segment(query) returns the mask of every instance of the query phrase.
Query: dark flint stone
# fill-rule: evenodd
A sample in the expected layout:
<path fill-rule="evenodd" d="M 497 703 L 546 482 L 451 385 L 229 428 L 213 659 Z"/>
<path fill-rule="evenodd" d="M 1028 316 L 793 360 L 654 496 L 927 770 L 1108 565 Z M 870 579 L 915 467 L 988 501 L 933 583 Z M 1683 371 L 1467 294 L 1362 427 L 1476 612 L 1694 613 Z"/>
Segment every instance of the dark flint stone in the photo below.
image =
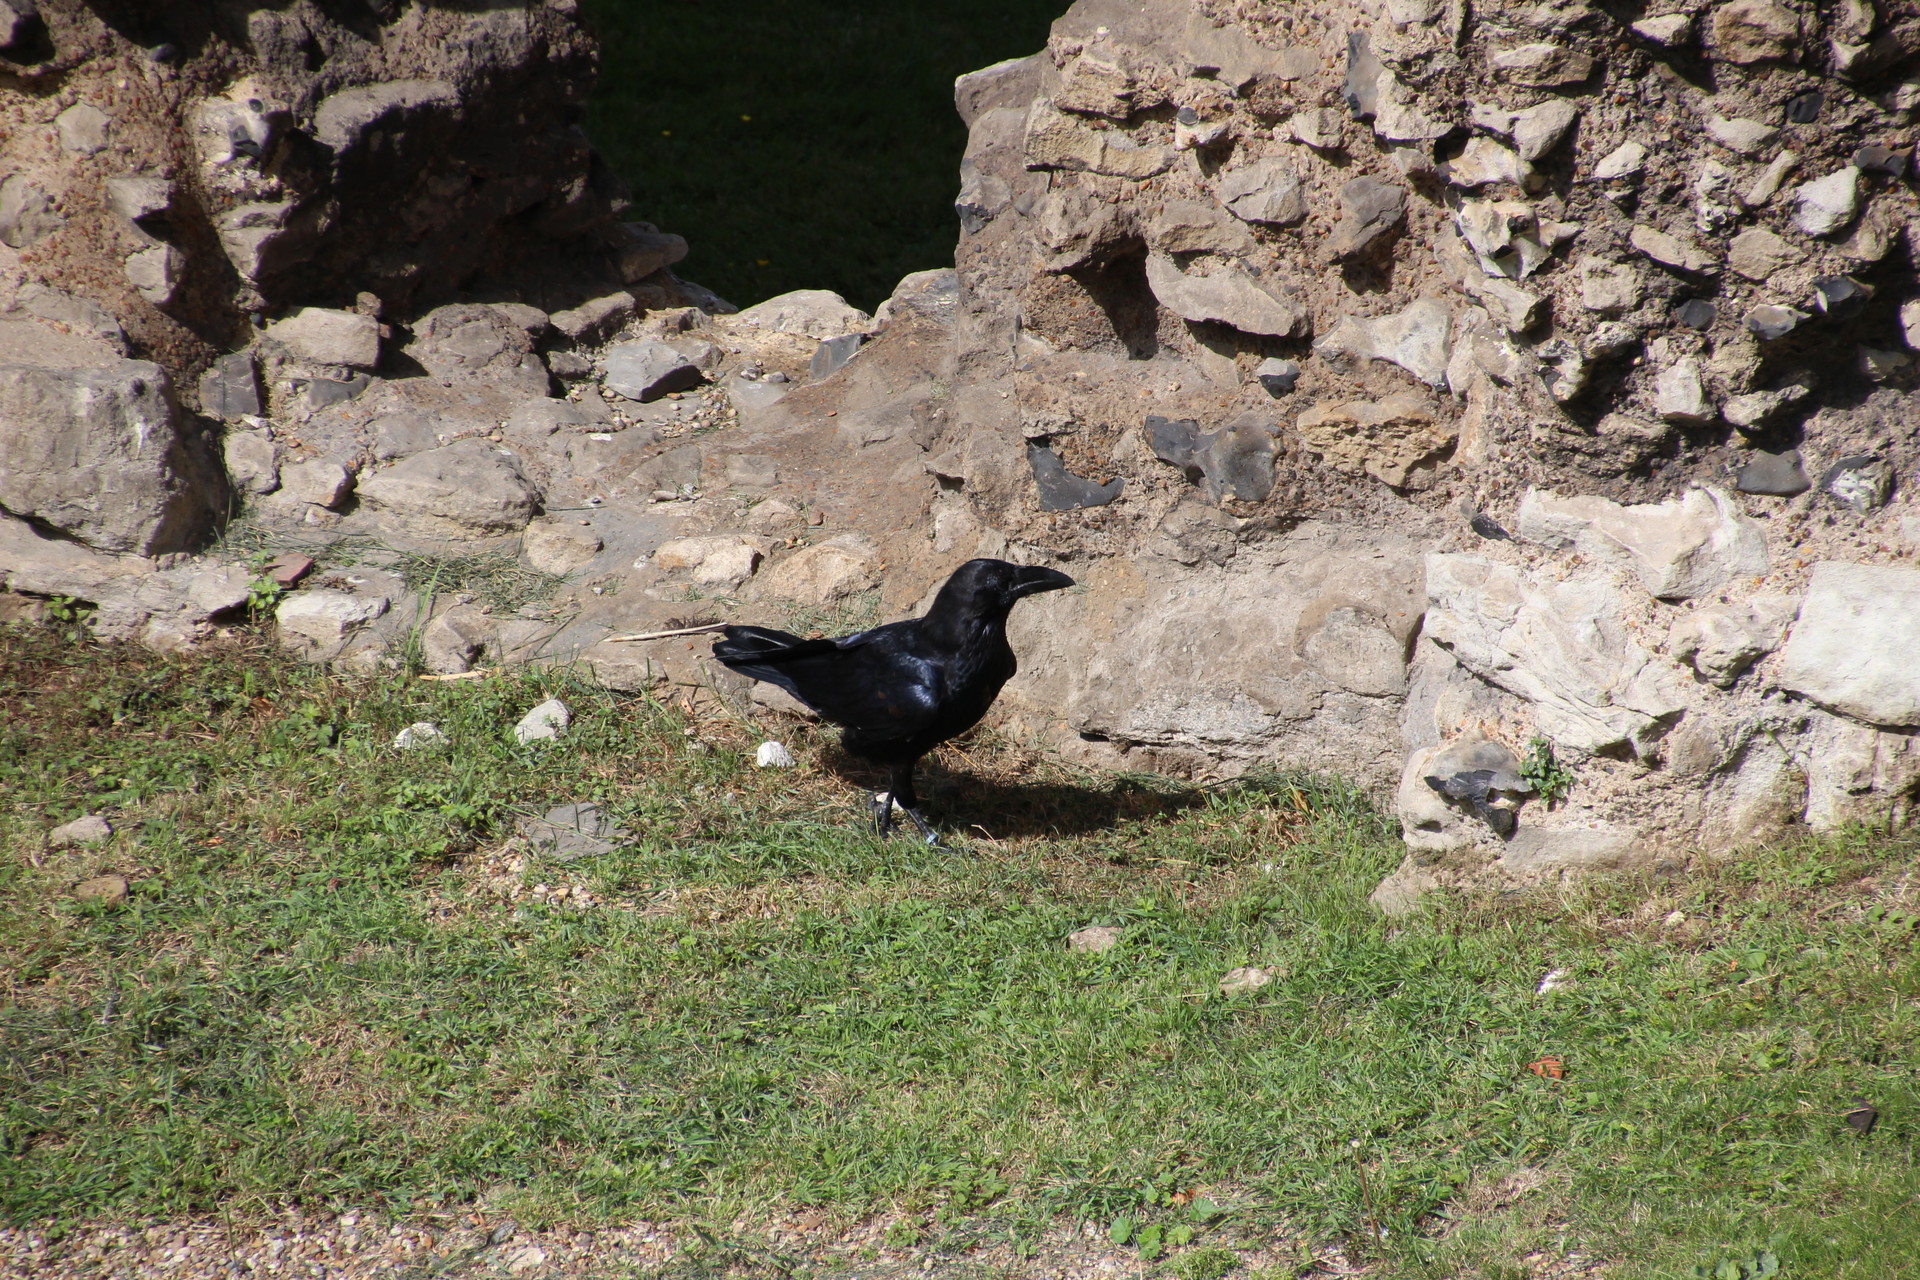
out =
<path fill-rule="evenodd" d="M 1786 122 L 1793 124 L 1812 124 L 1818 117 L 1824 102 L 1824 96 L 1819 90 L 1813 90 L 1799 95 L 1789 100 L 1786 106 Z"/>
<path fill-rule="evenodd" d="M 1468 522 L 1473 532 L 1484 539 L 1495 540 L 1511 540 L 1511 535 L 1501 526 L 1483 513 L 1475 512 Z"/>
<path fill-rule="evenodd" d="M 1705 330 L 1713 324 L 1716 313 L 1714 305 L 1709 301 L 1702 299 L 1691 299 L 1679 306 L 1675 312 L 1676 319 L 1683 325 L 1694 330 Z"/>
<path fill-rule="evenodd" d="M 1740 492 L 1772 496 L 1793 497 L 1813 487 L 1804 472 L 1801 458 L 1796 449 L 1780 453 L 1756 452 L 1753 460 L 1739 471 L 1736 484 Z"/>
<path fill-rule="evenodd" d="M 823 340 L 818 345 L 809 365 L 809 378 L 813 381 L 818 381 L 829 376 L 848 362 L 864 343 L 866 335 L 854 333 Z"/>
<path fill-rule="evenodd" d="M 1831 319 L 1844 320 L 1857 315 L 1864 307 L 1872 292 L 1871 288 L 1847 276 L 1837 275 L 1817 278 L 1813 283 L 1817 306 Z"/>
<path fill-rule="evenodd" d="M 1852 165 L 1861 170 L 1885 173 L 1897 177 L 1905 172 L 1908 161 L 1907 153 L 1876 144 L 1862 147 L 1855 151 L 1852 157 Z"/>
<path fill-rule="evenodd" d="M 1041 509 L 1045 511 L 1061 511 L 1106 505 L 1119 497 L 1125 482 L 1117 478 L 1103 485 L 1069 472 L 1058 456 L 1045 446 L 1029 444 L 1028 459 L 1036 481 Z"/>

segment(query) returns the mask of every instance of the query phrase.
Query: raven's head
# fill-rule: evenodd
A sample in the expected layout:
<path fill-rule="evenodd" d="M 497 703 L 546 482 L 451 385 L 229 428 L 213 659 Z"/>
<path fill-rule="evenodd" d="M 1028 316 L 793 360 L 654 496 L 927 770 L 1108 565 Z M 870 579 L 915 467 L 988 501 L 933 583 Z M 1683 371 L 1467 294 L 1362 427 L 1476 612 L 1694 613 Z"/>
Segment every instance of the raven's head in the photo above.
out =
<path fill-rule="evenodd" d="M 976 616 L 1004 615 L 1020 598 L 1076 585 L 1074 580 L 1065 574 L 1044 567 L 1015 565 L 1001 560 L 981 558 L 969 561 L 956 570 L 941 590 L 934 606 L 935 610 L 951 609 Z"/>

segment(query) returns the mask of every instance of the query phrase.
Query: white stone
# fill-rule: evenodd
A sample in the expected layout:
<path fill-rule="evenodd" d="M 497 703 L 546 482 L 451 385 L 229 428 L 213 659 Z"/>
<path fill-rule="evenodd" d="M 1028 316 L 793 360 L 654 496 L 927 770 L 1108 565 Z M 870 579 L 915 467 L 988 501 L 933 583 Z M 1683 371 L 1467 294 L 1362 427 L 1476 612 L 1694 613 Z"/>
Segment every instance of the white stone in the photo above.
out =
<path fill-rule="evenodd" d="M 1180 317 L 1189 321 L 1222 323 L 1247 333 L 1286 337 L 1295 333 L 1307 316 L 1307 310 L 1296 298 L 1275 293 L 1265 280 L 1257 279 L 1237 263 L 1220 264 L 1210 275 L 1184 273 L 1171 259 L 1157 253 L 1148 255 L 1146 278 L 1156 300 Z"/>
<path fill-rule="evenodd" d="M 1909 349 L 1920 351 L 1920 297 L 1903 303 L 1899 311 L 1899 320 L 1903 340 Z"/>
<path fill-rule="evenodd" d="M 1740 199 L 1750 209 L 1760 208 L 1772 200 L 1798 163 L 1799 156 L 1790 151 L 1785 151 L 1776 156 L 1748 190 Z"/>
<path fill-rule="evenodd" d="M 1735 272 L 1748 279 L 1762 282 L 1770 280 L 1778 273 L 1804 260 L 1805 255 L 1799 248 L 1764 228 L 1744 229 L 1729 242 L 1728 264 Z"/>
<path fill-rule="evenodd" d="M 656 549 L 649 559 L 641 562 L 667 573 L 685 573 L 697 584 L 716 586 L 736 586 L 754 574 L 765 554 L 764 548 L 754 540 L 737 535 L 713 535 L 669 540 Z"/>
<path fill-rule="evenodd" d="M 1709 605 L 1677 618 L 1669 632 L 1667 646 L 1670 657 L 1691 664 L 1702 676 L 1720 688 L 1730 687 L 1754 660 L 1778 648 L 1797 609 L 1796 601 L 1780 596 L 1763 596 L 1744 603 Z"/>
<path fill-rule="evenodd" d="M 755 766 L 763 769 L 770 768 L 784 769 L 794 767 L 797 761 L 783 743 L 769 740 L 761 743 L 757 749 L 755 759 Z"/>
<path fill-rule="evenodd" d="M 1231 997 L 1247 994 L 1267 986 L 1274 981 L 1273 969 L 1260 967 L 1239 967 L 1231 970 L 1224 974 L 1217 985 L 1221 994 Z"/>
<path fill-rule="evenodd" d="M 306 462 L 284 466 L 279 471 L 279 487 L 286 493 L 303 502 L 329 509 L 340 507 L 353 490 L 353 475 L 339 462 L 329 459 L 315 459 Z"/>
<path fill-rule="evenodd" d="M 396 736 L 393 744 L 395 748 L 402 750 L 444 746 L 449 740 L 446 734 L 435 724 L 423 721 L 412 724 L 401 730 Z"/>
<path fill-rule="evenodd" d="M 1825 236 L 1840 231 L 1853 219 L 1859 208 L 1861 172 L 1849 165 L 1821 179 L 1803 185 L 1796 190 L 1795 226 L 1801 231 L 1811 236 Z"/>
<path fill-rule="evenodd" d="M 518 531 L 525 527 L 540 505 L 540 494 L 522 472 L 516 454 L 475 436 L 414 455 L 357 482 L 362 505 L 414 535 L 451 539 Z"/>
<path fill-rule="evenodd" d="M 104 843 L 111 837 L 113 829 L 107 820 L 98 815 L 88 814 L 53 829 L 48 836 L 49 845 L 55 847 L 74 845 L 85 846 L 96 846 Z"/>
<path fill-rule="evenodd" d="M 1824 561 L 1815 565 L 1798 620 L 1781 655 L 1777 683 L 1839 713 L 1872 724 L 1896 727 L 1920 725 L 1920 569 Z"/>
<path fill-rule="evenodd" d="M 1744 156 L 1757 156 L 1766 152 L 1778 139 L 1780 130 L 1750 119 L 1710 116 L 1706 123 L 1706 132 L 1712 140 Z"/>
<path fill-rule="evenodd" d="M 293 315 L 269 325 L 266 331 L 268 337 L 284 346 L 296 356 L 319 364 L 373 369 L 378 363 L 380 354 L 379 324 L 374 317 L 353 312 L 304 306 Z"/>
<path fill-rule="evenodd" d="M 560 699 L 548 699 L 532 709 L 515 725 L 513 732 L 516 742 L 523 746 L 539 741 L 547 741 L 555 739 L 570 726 L 570 711 Z"/>
<path fill-rule="evenodd" d="M 180 250 L 169 244 L 156 244 L 132 253 L 126 260 L 123 268 L 126 279 L 145 301 L 157 307 L 165 305 L 172 300 L 184 274 L 186 261 Z"/>
<path fill-rule="evenodd" d="M 1655 411 L 1662 420 L 1686 424 L 1697 424 L 1709 420 L 1714 414 L 1712 403 L 1706 398 L 1698 357 L 1685 356 L 1661 371 L 1656 384 Z"/>
<path fill-rule="evenodd" d="M 83 155 L 92 155 L 107 147 L 112 118 L 91 103 L 81 102 L 65 109 L 55 119 L 56 129 L 63 149 Z"/>
<path fill-rule="evenodd" d="M 256 495 L 266 495 L 279 487 L 275 448 L 264 432 L 233 431 L 227 434 L 223 442 L 223 456 L 230 480 L 245 492 Z"/>
<path fill-rule="evenodd" d="M 1633 572 L 1648 594 L 1660 599 L 1690 599 L 1718 589 L 1733 578 L 1766 574 L 1769 564 L 1764 532 L 1723 493 L 1712 488 L 1695 488 L 1679 499 L 1657 504 L 1624 506 L 1595 495 L 1563 497 L 1530 488 L 1520 504 L 1515 531 L 1522 537 L 1550 547 L 1574 547 L 1589 558 Z"/>
<path fill-rule="evenodd" d="M 310 588 L 293 593 L 283 600 L 275 611 L 282 642 L 315 657 L 329 657 L 357 630 L 385 613 L 389 603 L 385 596 L 365 596 L 329 589 Z"/>
<path fill-rule="evenodd" d="M 1434 297 L 1421 297 L 1396 314 L 1370 318 L 1347 317 L 1313 347 L 1314 353 L 1322 359 L 1341 357 L 1382 360 L 1395 364 L 1431 387 L 1445 388 L 1449 349 L 1450 312 L 1443 301 Z"/>
<path fill-rule="evenodd" d="M 1516 152 L 1486 137 L 1475 137 L 1470 139 L 1461 155 L 1448 164 L 1448 180 L 1451 185 L 1469 190 L 1504 182 L 1521 187 L 1531 172 L 1531 167 L 1523 163 Z"/>
<path fill-rule="evenodd" d="M 1674 47 L 1688 42 L 1691 37 L 1691 18 L 1684 14 L 1671 14 L 1643 19 L 1632 24 L 1632 30 L 1646 39 L 1665 47 Z"/>
<path fill-rule="evenodd" d="M 1544 569 L 1531 571 L 1466 554 L 1430 553 L 1426 558 L 1427 611 L 1424 632 L 1470 673 L 1530 703 L 1539 732 L 1561 747 L 1587 752 L 1628 745 L 1637 752 L 1651 746 L 1673 716 L 1689 704 L 1682 678 L 1671 665 L 1639 644 L 1623 623 L 1626 606 L 1613 582 L 1594 574 L 1563 581 Z"/>
<path fill-rule="evenodd" d="M 1593 177 L 1603 181 L 1616 181 L 1639 174 L 1643 169 L 1649 148 L 1637 141 L 1628 140 L 1597 162 L 1593 170 Z"/>
<path fill-rule="evenodd" d="M 1115 926 L 1091 926 L 1071 932 L 1068 936 L 1069 949 L 1073 951 L 1098 954 L 1112 949 L 1120 941 L 1123 930 Z"/>
<path fill-rule="evenodd" d="M 1715 258 L 1707 251 L 1685 240 L 1644 224 L 1638 224 L 1632 228 L 1629 238 L 1633 247 L 1652 260 L 1666 266 L 1693 273 L 1712 271 L 1717 264 Z"/>
<path fill-rule="evenodd" d="M 1553 98 L 1533 107 L 1514 113 L 1511 135 L 1521 160 L 1529 163 L 1539 160 L 1556 148 L 1579 117 L 1579 110 L 1565 99 Z"/>
<path fill-rule="evenodd" d="M 816 605 L 831 604 L 880 584 L 880 560 L 876 547 L 860 535 L 843 535 L 795 552 L 763 572 L 756 586 L 757 595 Z"/>

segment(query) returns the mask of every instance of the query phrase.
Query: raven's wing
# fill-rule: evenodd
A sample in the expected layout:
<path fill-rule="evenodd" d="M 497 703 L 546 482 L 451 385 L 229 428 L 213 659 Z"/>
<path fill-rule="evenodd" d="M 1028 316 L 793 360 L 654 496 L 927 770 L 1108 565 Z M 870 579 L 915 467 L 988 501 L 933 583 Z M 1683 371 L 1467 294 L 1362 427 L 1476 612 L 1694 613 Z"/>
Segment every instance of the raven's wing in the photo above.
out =
<path fill-rule="evenodd" d="M 938 714 L 938 673 L 933 663 L 915 652 L 915 623 L 910 620 L 839 638 L 808 640 L 767 628 L 730 626 L 714 648 L 715 657 L 735 672 L 780 686 L 830 721 L 870 737 L 912 736 L 926 729 Z"/>

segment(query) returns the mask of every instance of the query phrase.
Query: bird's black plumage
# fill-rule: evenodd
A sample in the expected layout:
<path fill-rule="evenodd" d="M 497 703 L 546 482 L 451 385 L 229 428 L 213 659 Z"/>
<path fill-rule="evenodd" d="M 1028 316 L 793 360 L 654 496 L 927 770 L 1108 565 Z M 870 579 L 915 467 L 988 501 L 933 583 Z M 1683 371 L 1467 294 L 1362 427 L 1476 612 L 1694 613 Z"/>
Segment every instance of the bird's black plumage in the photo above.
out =
<path fill-rule="evenodd" d="M 931 842 L 934 833 L 918 812 L 912 777 L 914 766 L 927 751 L 977 724 L 1018 667 L 1004 630 L 1012 606 L 1023 597 L 1074 585 L 1071 578 L 1054 570 L 979 558 L 961 566 L 942 587 L 926 615 L 833 639 L 806 639 L 766 627 L 728 626 L 714 648 L 715 658 L 736 672 L 781 687 L 843 730 L 842 741 L 848 752 L 890 767 L 889 789 L 877 803 L 876 820 L 883 835 L 890 827 L 895 799 Z"/>

